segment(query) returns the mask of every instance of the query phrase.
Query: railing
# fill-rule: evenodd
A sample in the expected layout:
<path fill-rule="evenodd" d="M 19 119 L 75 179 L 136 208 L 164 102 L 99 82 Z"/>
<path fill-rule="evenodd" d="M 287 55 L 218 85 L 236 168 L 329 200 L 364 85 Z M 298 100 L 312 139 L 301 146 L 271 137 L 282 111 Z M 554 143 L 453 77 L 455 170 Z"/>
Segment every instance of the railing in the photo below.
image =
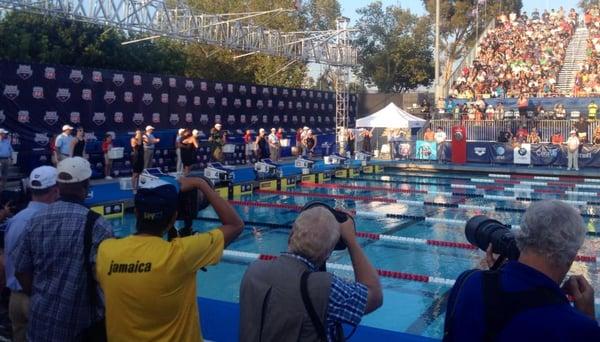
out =
<path fill-rule="evenodd" d="M 428 125 L 418 132 L 417 138 L 422 140 L 425 128 L 429 127 L 434 130 L 441 126 L 450 140 L 451 134 L 452 126 L 462 125 L 467 128 L 467 140 L 496 141 L 501 131 L 508 131 L 514 134 L 521 126 L 525 126 L 530 133 L 532 128 L 536 128 L 540 136 L 542 141 L 550 141 L 550 137 L 558 130 L 566 140 L 576 121 L 572 120 L 483 120 L 479 121 L 467 120 L 463 121 L 459 120 L 431 120 Z M 593 133 L 600 124 L 600 121 L 593 121 L 588 123 L 588 139 L 591 140 Z"/>
<path fill-rule="evenodd" d="M 494 29 L 496 25 L 496 20 L 492 19 L 485 29 L 481 34 L 480 38 L 472 48 L 469 53 L 465 56 L 454 70 L 446 82 L 443 89 L 445 97 L 449 92 L 450 88 L 456 79 L 458 78 L 461 71 L 464 66 L 470 67 L 475 59 L 477 58 L 477 54 L 478 48 L 481 44 L 487 37 L 488 30 Z"/>

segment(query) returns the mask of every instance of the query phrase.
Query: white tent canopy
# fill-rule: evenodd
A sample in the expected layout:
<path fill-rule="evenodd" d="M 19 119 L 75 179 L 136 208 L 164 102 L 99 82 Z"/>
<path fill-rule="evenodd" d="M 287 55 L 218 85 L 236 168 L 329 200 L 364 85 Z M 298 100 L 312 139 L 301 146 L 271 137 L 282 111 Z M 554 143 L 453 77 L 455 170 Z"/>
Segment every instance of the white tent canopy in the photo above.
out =
<path fill-rule="evenodd" d="M 358 119 L 356 122 L 356 127 L 365 127 L 388 128 L 420 128 L 425 125 L 426 121 L 407 112 L 398 107 L 393 103 L 389 103 L 386 107 L 366 117 Z"/>

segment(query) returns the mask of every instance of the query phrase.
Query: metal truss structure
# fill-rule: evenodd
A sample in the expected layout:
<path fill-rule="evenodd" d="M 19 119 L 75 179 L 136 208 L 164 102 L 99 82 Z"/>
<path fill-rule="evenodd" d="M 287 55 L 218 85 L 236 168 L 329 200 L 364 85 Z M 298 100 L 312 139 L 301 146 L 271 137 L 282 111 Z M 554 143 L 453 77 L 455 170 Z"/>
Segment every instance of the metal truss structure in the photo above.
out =
<path fill-rule="evenodd" d="M 252 18 L 263 15 L 269 15 L 293 11 L 284 9 L 275 9 L 270 11 L 226 14 L 207 14 L 197 13 L 183 0 L 0 0 L 0 9 L 21 11 L 114 27 L 130 32 L 146 35 L 152 38 L 164 37 L 181 41 L 202 43 L 245 52 L 242 56 L 258 53 L 312 63 L 326 64 L 334 67 L 336 78 L 336 123 L 339 130 L 347 128 L 348 116 L 348 92 L 349 68 L 357 64 L 357 52 L 350 42 L 352 30 L 348 28 L 349 19 L 345 18 L 338 18 L 336 30 L 288 32 L 264 28 L 253 24 Z"/>

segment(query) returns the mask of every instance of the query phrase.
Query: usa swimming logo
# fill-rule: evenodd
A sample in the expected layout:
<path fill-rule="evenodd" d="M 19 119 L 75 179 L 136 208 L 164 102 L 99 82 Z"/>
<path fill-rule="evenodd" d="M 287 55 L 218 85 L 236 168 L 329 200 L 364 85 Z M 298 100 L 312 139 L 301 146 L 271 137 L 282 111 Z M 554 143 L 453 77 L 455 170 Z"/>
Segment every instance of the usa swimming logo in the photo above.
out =
<path fill-rule="evenodd" d="M 321 105 L 321 110 L 325 110 L 325 105 L 323 102 Z"/>
<path fill-rule="evenodd" d="M 201 104 L 201 98 L 198 96 L 194 96 L 193 101 L 194 105 L 196 106 L 200 106 Z"/>
<path fill-rule="evenodd" d="M 294 88 L 292 91 L 292 97 L 296 97 L 297 96 L 297 92 Z"/>
<path fill-rule="evenodd" d="M 258 116 L 256 115 L 252 115 L 251 118 L 251 123 L 254 124 L 258 122 Z"/>
<path fill-rule="evenodd" d="M 185 86 L 184 86 L 187 91 L 190 92 L 194 89 L 194 84 L 192 80 L 186 80 L 185 82 Z"/>
<path fill-rule="evenodd" d="M 325 117 L 325 122 L 328 123 L 330 123 L 330 117 L 328 116 Z"/>
<path fill-rule="evenodd" d="M 104 81 L 103 80 L 102 72 L 98 71 L 93 71 L 92 74 L 92 78 L 93 82 L 99 83 Z"/>
<path fill-rule="evenodd" d="M 320 99 L 322 98 L 322 92 L 317 92 L 317 98 Z"/>
<path fill-rule="evenodd" d="M 245 85 L 240 85 L 239 88 L 239 92 L 241 95 L 245 95 L 247 91 L 247 89 Z"/>
<path fill-rule="evenodd" d="M 11 100 L 12 100 L 16 99 L 19 95 L 19 90 L 17 86 L 15 85 L 5 85 L 3 93 L 4 96 Z"/>
<path fill-rule="evenodd" d="M 85 101 L 91 101 L 92 99 L 92 93 L 91 89 L 82 89 L 82 99 Z"/>
<path fill-rule="evenodd" d="M 234 88 L 233 84 L 227 84 L 227 92 L 229 93 L 233 93 Z"/>
<path fill-rule="evenodd" d="M 123 74 L 114 74 L 113 77 L 113 83 L 118 87 L 122 86 L 124 84 L 125 80 Z"/>
<path fill-rule="evenodd" d="M 59 118 L 58 115 L 56 111 L 46 111 L 44 116 L 43 119 L 45 123 L 51 126 L 55 125 L 58 121 Z"/>
<path fill-rule="evenodd" d="M 69 78 L 75 83 L 78 84 L 83 80 L 83 75 L 81 70 L 78 70 L 74 69 L 72 70 L 71 70 Z"/>
<path fill-rule="evenodd" d="M 228 105 L 228 99 L 225 97 L 224 96 L 221 100 L 221 106 L 223 107 L 227 107 Z"/>
<path fill-rule="evenodd" d="M 187 97 L 184 95 L 179 95 L 177 99 L 177 104 L 182 107 L 184 107 L 187 103 Z"/>
<path fill-rule="evenodd" d="M 207 102 L 207 103 L 210 108 L 214 108 L 214 107 L 216 103 L 216 101 L 214 97 L 208 97 Z"/>
<path fill-rule="evenodd" d="M 256 107 L 259 109 L 263 109 L 264 107 L 263 100 L 257 100 Z"/>
<path fill-rule="evenodd" d="M 32 75 L 33 73 L 32 69 L 30 65 L 19 65 L 16 71 L 16 74 L 23 80 L 29 79 Z"/>
<path fill-rule="evenodd" d="M 202 125 L 206 125 L 208 122 L 208 115 L 206 114 L 201 114 L 200 117 L 200 122 Z"/>
<path fill-rule="evenodd" d="M 161 103 L 166 104 L 169 102 L 169 94 L 165 93 L 162 93 L 161 96 Z"/>
<path fill-rule="evenodd" d="M 206 82 L 202 82 L 201 81 L 200 86 L 201 91 L 207 91 L 207 84 Z"/>
<path fill-rule="evenodd" d="M 284 101 L 279 101 L 278 104 L 278 109 L 282 110 L 285 108 L 285 104 Z"/>
<path fill-rule="evenodd" d="M 152 116 L 152 122 L 156 124 L 160 123 L 160 113 L 153 113 Z"/>
<path fill-rule="evenodd" d="M 306 98 L 306 94 L 307 95 L 305 90 L 302 90 L 300 94 L 300 96 L 304 98 L 305 96 Z"/>
<path fill-rule="evenodd" d="M 162 79 L 159 77 L 154 77 L 152 81 L 152 86 L 156 89 L 160 89 L 162 87 L 163 83 Z"/>
<path fill-rule="evenodd" d="M 143 113 L 134 113 L 132 119 L 132 120 L 137 126 L 141 125 L 144 121 L 144 118 Z"/>
<path fill-rule="evenodd" d="M 269 108 L 273 108 L 273 102 L 272 100 L 268 100 L 267 103 L 267 107 Z"/>
<path fill-rule="evenodd" d="M 246 122 L 246 115 L 244 114 L 243 113 L 240 117 L 240 123 L 245 124 Z"/>
<path fill-rule="evenodd" d="M 269 88 L 263 88 L 262 91 L 262 95 L 266 97 L 268 97 L 270 94 Z"/>
<path fill-rule="evenodd" d="M 313 105 L 313 109 L 316 110 L 320 109 L 319 108 L 319 107 L 318 103 L 314 103 Z"/>
<path fill-rule="evenodd" d="M 151 93 L 144 93 L 142 98 L 142 102 L 147 106 L 149 106 L 153 101 L 153 97 Z"/>
<path fill-rule="evenodd" d="M 185 119 L 186 123 L 193 123 L 193 114 L 191 113 L 186 113 L 185 115 Z"/>
<path fill-rule="evenodd" d="M 288 122 L 288 115 L 283 115 L 283 122 L 286 123 Z"/>
<path fill-rule="evenodd" d="M 176 79 L 174 78 L 169 78 L 169 87 L 174 88 L 177 86 L 176 83 Z"/>
<path fill-rule="evenodd" d="M 313 98 L 313 95 L 314 97 L 313 91 L 309 91 L 309 98 Z"/>
<path fill-rule="evenodd" d="M 111 104 L 116 100 L 116 96 L 114 92 L 115 91 L 106 91 L 104 96 L 104 100 L 107 104 Z"/>
<path fill-rule="evenodd" d="M 46 133 L 35 133 L 34 140 L 38 145 L 42 146 L 46 146 L 49 142 L 49 138 Z"/>
<path fill-rule="evenodd" d="M 227 119 L 227 123 L 230 125 L 233 125 L 235 122 L 235 116 L 233 115 L 228 115 Z"/>
<path fill-rule="evenodd" d="M 140 75 L 133 75 L 133 85 L 137 86 L 141 86 L 142 84 L 142 79 Z"/>
<path fill-rule="evenodd" d="M 274 115 L 276 116 L 273 116 L 273 122 L 274 124 L 278 124 L 280 121 L 280 119 L 278 115 Z"/>
<path fill-rule="evenodd" d="M 67 88 L 59 88 L 57 92 L 56 97 L 60 102 L 66 102 L 70 99 L 71 93 L 70 95 L 70 90 Z"/>
<path fill-rule="evenodd" d="M 330 111 L 333 110 L 333 104 L 329 104 L 328 107 L 328 108 Z"/>
<path fill-rule="evenodd" d="M 317 122 L 320 123 L 322 122 L 322 116 L 317 116 Z"/>
<path fill-rule="evenodd" d="M 303 125 L 306 121 L 306 119 L 304 115 L 303 115 L 299 118 L 301 119 L 301 123 L 303 123 Z"/>
<path fill-rule="evenodd" d="M 305 104 L 305 109 L 310 109 L 310 104 L 311 103 L 307 102 Z"/>
<path fill-rule="evenodd" d="M 296 108 L 297 110 L 301 110 L 302 108 L 302 102 L 297 102 L 296 104 Z"/>
<path fill-rule="evenodd" d="M 29 111 L 23 110 L 19 111 L 18 112 L 18 122 L 21 123 L 28 123 L 30 122 L 30 118 Z"/>
<path fill-rule="evenodd" d="M 56 75 L 55 68 L 51 67 L 46 67 L 44 70 L 44 77 L 49 80 L 53 80 L 56 79 Z"/>
<path fill-rule="evenodd" d="M 175 113 L 171 113 L 169 118 L 169 122 L 174 126 L 178 124 L 180 120 L 179 114 Z"/>
<path fill-rule="evenodd" d="M 292 109 L 293 107 L 293 103 L 294 102 L 290 101 L 288 103 L 288 109 Z"/>
<path fill-rule="evenodd" d="M 251 86 L 250 91 L 252 95 L 256 95 L 256 88 L 255 86 Z"/>
<path fill-rule="evenodd" d="M 310 116 L 309 119 L 309 121 L 311 124 L 315 122 L 315 120 L 314 116 Z"/>
<path fill-rule="evenodd" d="M 115 112 L 113 116 L 113 121 L 120 124 L 124 122 L 123 112 Z"/>
<path fill-rule="evenodd" d="M 324 96 L 325 100 L 328 100 L 329 98 L 329 94 L 327 91 Z"/>
<path fill-rule="evenodd" d="M 273 95 L 278 95 L 278 88 L 274 87 L 272 91 L 273 93 Z"/>
<path fill-rule="evenodd" d="M 223 90 L 223 85 L 220 83 L 216 83 L 214 88 L 217 93 L 221 93 Z"/>
<path fill-rule="evenodd" d="M 127 103 L 132 103 L 133 101 L 133 96 L 132 92 L 126 91 L 128 92 L 124 92 L 124 96 L 123 101 Z"/>
<path fill-rule="evenodd" d="M 71 112 L 70 115 L 70 122 L 74 123 L 75 124 L 79 124 L 81 121 L 81 117 L 79 112 Z"/>
<path fill-rule="evenodd" d="M 99 126 L 105 123 L 106 119 L 105 114 L 104 112 L 94 112 L 92 119 L 92 123 L 93 122 L 98 126 Z"/>
<path fill-rule="evenodd" d="M 239 109 L 241 107 L 242 103 L 241 104 L 241 99 L 237 98 L 235 99 L 234 100 L 234 107 Z"/>
<path fill-rule="evenodd" d="M 251 108 L 252 106 L 252 100 L 250 99 L 246 99 L 246 108 Z"/>
<path fill-rule="evenodd" d="M 35 99 L 43 99 L 44 97 L 44 91 L 43 87 L 35 86 L 34 85 L 32 92 L 32 97 Z"/>
<path fill-rule="evenodd" d="M 221 122 L 221 115 L 217 114 L 214 119 L 215 124 L 220 124 Z"/>
<path fill-rule="evenodd" d="M 289 93 L 288 89 L 284 89 L 282 90 L 282 94 L 284 97 L 288 97 Z"/>

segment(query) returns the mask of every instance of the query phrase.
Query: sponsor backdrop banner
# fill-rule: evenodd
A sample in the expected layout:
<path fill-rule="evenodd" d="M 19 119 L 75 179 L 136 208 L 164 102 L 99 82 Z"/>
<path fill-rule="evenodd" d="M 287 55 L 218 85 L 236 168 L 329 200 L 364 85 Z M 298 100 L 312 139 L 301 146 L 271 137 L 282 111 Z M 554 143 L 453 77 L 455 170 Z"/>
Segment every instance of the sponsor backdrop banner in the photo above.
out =
<path fill-rule="evenodd" d="M 419 140 L 416 143 L 416 159 L 425 160 L 437 160 L 437 144 L 434 142 L 430 142 Z"/>
<path fill-rule="evenodd" d="M 527 164 L 527 165 L 531 164 L 531 144 L 527 144 L 525 143 L 514 148 L 513 153 L 514 164 Z"/>
<path fill-rule="evenodd" d="M 560 159 L 562 154 L 560 145 L 546 144 L 531 144 L 531 164 L 536 165 L 546 166 L 551 165 L 559 165 Z"/>
<path fill-rule="evenodd" d="M 492 144 L 488 142 L 467 142 L 467 162 L 484 163 L 491 163 L 491 151 Z"/>
<path fill-rule="evenodd" d="M 233 83 L 197 79 L 54 65 L 16 63 L 3 61 L 0 66 L 0 126 L 10 131 L 14 148 L 28 156 L 47 150 L 53 135 L 59 133 L 63 124 L 67 124 L 84 127 L 88 144 L 87 149 L 90 154 L 100 153 L 99 143 L 105 132 L 116 132 L 117 143 L 128 148 L 128 133 L 151 124 L 156 127 L 158 135 L 168 133 L 157 147 L 166 149 L 173 148 L 175 131 L 182 127 L 199 129 L 202 139 L 206 139 L 212 126 L 219 122 L 234 136 L 241 136 L 247 128 L 256 131 L 260 128 L 283 127 L 290 137 L 298 127 L 310 126 L 317 135 L 332 134 L 335 130 L 335 94 L 331 92 Z M 350 119 L 349 126 L 353 126 L 356 112 L 356 95 L 350 95 Z"/>
<path fill-rule="evenodd" d="M 491 155 L 491 159 L 492 163 L 497 164 L 513 164 L 513 160 L 514 156 L 513 148 L 511 144 L 501 143 L 491 143 L 491 150 L 490 148 Z"/>

